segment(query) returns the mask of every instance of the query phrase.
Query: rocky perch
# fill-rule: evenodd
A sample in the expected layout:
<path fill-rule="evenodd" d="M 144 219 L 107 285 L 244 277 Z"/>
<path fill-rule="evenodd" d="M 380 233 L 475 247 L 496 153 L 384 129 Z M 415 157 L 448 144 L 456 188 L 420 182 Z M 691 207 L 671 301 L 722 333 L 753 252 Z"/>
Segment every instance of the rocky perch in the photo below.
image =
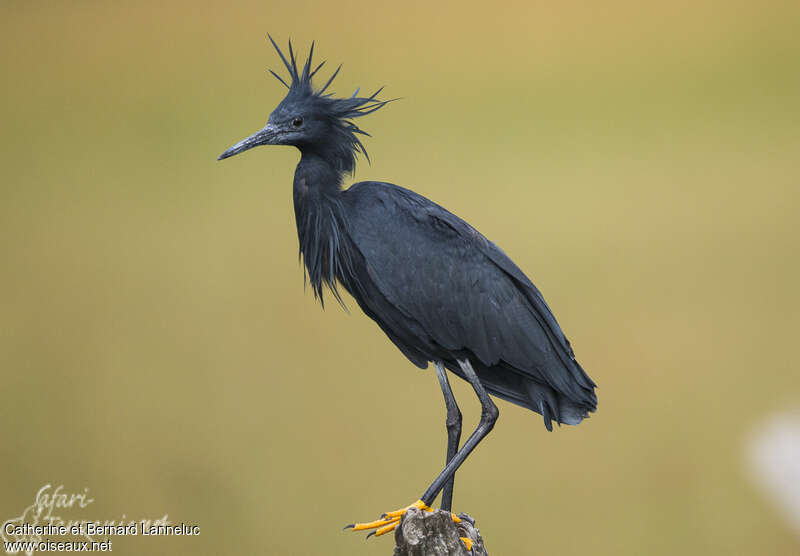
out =
<path fill-rule="evenodd" d="M 395 543 L 394 556 L 488 556 L 479 531 L 475 526 L 475 520 L 463 513 L 458 515 L 462 520 L 459 524 L 454 523 L 449 512 L 438 510 L 429 513 L 411 507 L 403 517 L 395 531 Z M 472 550 L 468 551 L 460 537 L 466 537 L 473 541 Z"/>

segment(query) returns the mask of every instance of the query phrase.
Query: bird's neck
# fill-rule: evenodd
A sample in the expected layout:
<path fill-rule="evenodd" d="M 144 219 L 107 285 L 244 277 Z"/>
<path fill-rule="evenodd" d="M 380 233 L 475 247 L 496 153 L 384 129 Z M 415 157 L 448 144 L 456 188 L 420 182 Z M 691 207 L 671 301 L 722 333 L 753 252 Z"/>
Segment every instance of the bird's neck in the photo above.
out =
<path fill-rule="evenodd" d="M 341 190 L 342 173 L 321 156 L 304 152 L 296 169 L 293 190 L 294 204 L 300 252 L 315 296 L 322 299 L 323 286 L 328 286 L 337 298 L 336 287 L 336 280 L 343 281 L 342 246 L 347 239 L 346 234 L 347 223 L 342 204 Z"/>
<path fill-rule="evenodd" d="M 300 195 L 301 198 L 314 198 L 320 195 L 331 196 L 336 196 L 341 193 L 342 172 L 330 161 L 325 157 L 314 152 L 302 151 L 301 159 L 296 168 L 294 180 L 294 187 L 295 203 Z"/>

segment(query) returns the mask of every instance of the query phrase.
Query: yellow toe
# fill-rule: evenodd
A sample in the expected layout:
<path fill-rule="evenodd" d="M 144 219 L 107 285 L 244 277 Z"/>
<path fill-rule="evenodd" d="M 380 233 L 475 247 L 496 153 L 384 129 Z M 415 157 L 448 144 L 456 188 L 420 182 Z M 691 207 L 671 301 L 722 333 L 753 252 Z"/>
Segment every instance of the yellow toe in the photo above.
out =
<path fill-rule="evenodd" d="M 374 536 L 380 536 L 394 530 L 402 517 L 410 508 L 414 508 L 429 512 L 433 510 L 420 500 L 404 508 L 384 513 L 380 519 L 371 522 L 357 523 L 347 526 L 346 529 L 351 529 L 354 531 L 359 531 L 375 529 Z M 459 519 L 454 516 L 454 520 Z"/>
<path fill-rule="evenodd" d="M 398 517 L 402 517 L 409 509 L 414 508 L 429 512 L 433 510 L 421 500 L 419 500 L 404 508 L 385 513 L 383 517 L 390 518 Z"/>
<path fill-rule="evenodd" d="M 373 529 L 376 530 L 368 536 L 380 536 L 390 532 L 396 528 L 402 517 L 409 509 L 413 508 L 432 513 L 433 509 L 426 504 L 422 500 L 418 500 L 412 504 L 403 508 L 384 513 L 379 519 L 371 522 L 355 523 L 347 526 L 345 529 L 350 529 L 354 531 L 361 531 Z M 459 523 L 463 520 L 451 513 L 451 517 L 454 523 Z M 469 541 L 468 550 L 471 546 L 471 541 L 466 538 L 465 545 Z"/>
<path fill-rule="evenodd" d="M 396 528 L 402 518 L 398 517 L 393 519 L 391 523 L 385 526 L 378 528 L 375 533 L 375 536 L 379 536 L 383 535 L 392 531 Z"/>
<path fill-rule="evenodd" d="M 382 519 L 371 522 L 361 523 L 355 523 L 350 529 L 357 531 L 372 529 L 381 527 L 386 525 L 392 521 L 391 519 Z"/>

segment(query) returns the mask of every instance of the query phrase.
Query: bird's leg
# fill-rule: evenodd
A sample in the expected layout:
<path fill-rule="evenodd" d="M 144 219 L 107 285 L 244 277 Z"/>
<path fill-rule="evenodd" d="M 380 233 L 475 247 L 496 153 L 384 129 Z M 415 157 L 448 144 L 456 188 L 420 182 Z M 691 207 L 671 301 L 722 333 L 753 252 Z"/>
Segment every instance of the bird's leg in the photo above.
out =
<path fill-rule="evenodd" d="M 437 361 L 434 365 L 441 388 L 444 396 L 447 413 L 446 416 L 446 426 L 448 438 L 447 444 L 446 465 L 452 460 L 458 450 L 462 425 L 462 416 L 452 391 L 446 372 L 446 370 L 442 363 Z M 454 485 L 454 474 L 444 486 L 441 502 L 441 509 L 447 511 L 451 511 Z"/>
<path fill-rule="evenodd" d="M 404 514 L 412 507 L 426 511 L 432 511 L 431 505 L 446 483 L 454 476 L 455 472 L 477 445 L 492 429 L 499 415 L 499 411 L 488 395 L 468 360 L 459 361 L 460 367 L 475 391 L 482 405 L 482 412 L 480 421 L 477 428 L 450 460 L 444 469 L 418 500 L 411 505 L 382 515 L 378 520 L 367 523 L 360 523 L 348 525 L 345 529 L 362 530 L 375 529 L 367 537 L 374 535 L 378 536 L 388 533 L 396 528 Z M 451 513 L 454 522 L 458 523 L 462 520 Z"/>
<path fill-rule="evenodd" d="M 477 428 L 448 463 L 445 468 L 422 495 L 420 501 L 426 505 L 430 505 L 444 486 L 453 476 L 458 468 L 479 443 L 492 429 L 499 415 L 499 411 L 481 383 L 469 361 L 466 359 L 458 362 L 467 379 L 473 387 L 481 403 L 482 409 L 481 418 Z"/>

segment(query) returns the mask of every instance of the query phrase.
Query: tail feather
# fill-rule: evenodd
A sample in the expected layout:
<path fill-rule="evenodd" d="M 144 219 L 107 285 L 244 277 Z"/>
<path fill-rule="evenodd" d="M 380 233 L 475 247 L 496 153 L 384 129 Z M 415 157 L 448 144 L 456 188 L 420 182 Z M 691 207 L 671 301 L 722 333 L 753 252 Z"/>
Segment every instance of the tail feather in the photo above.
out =
<path fill-rule="evenodd" d="M 596 407 L 596 398 L 593 392 L 584 403 L 578 403 L 571 399 L 554 391 L 550 386 L 530 381 L 526 384 L 528 391 L 528 396 L 534 406 L 533 410 L 542 414 L 547 430 L 552 431 L 551 420 L 555 420 L 558 424 L 577 425 L 584 419 L 588 417 L 588 413 L 594 411 Z"/>
<path fill-rule="evenodd" d="M 535 380 L 504 366 L 487 367 L 478 361 L 472 360 L 477 374 L 482 384 L 490 394 L 543 415 L 544 424 L 548 431 L 553 431 L 552 420 L 558 424 L 577 425 L 591 413 L 597 409 L 597 399 L 594 389 L 579 388 L 580 397 L 569 396 L 556 390 L 550 385 Z M 447 368 L 463 379 L 463 373 L 457 365 L 446 361 Z"/>

